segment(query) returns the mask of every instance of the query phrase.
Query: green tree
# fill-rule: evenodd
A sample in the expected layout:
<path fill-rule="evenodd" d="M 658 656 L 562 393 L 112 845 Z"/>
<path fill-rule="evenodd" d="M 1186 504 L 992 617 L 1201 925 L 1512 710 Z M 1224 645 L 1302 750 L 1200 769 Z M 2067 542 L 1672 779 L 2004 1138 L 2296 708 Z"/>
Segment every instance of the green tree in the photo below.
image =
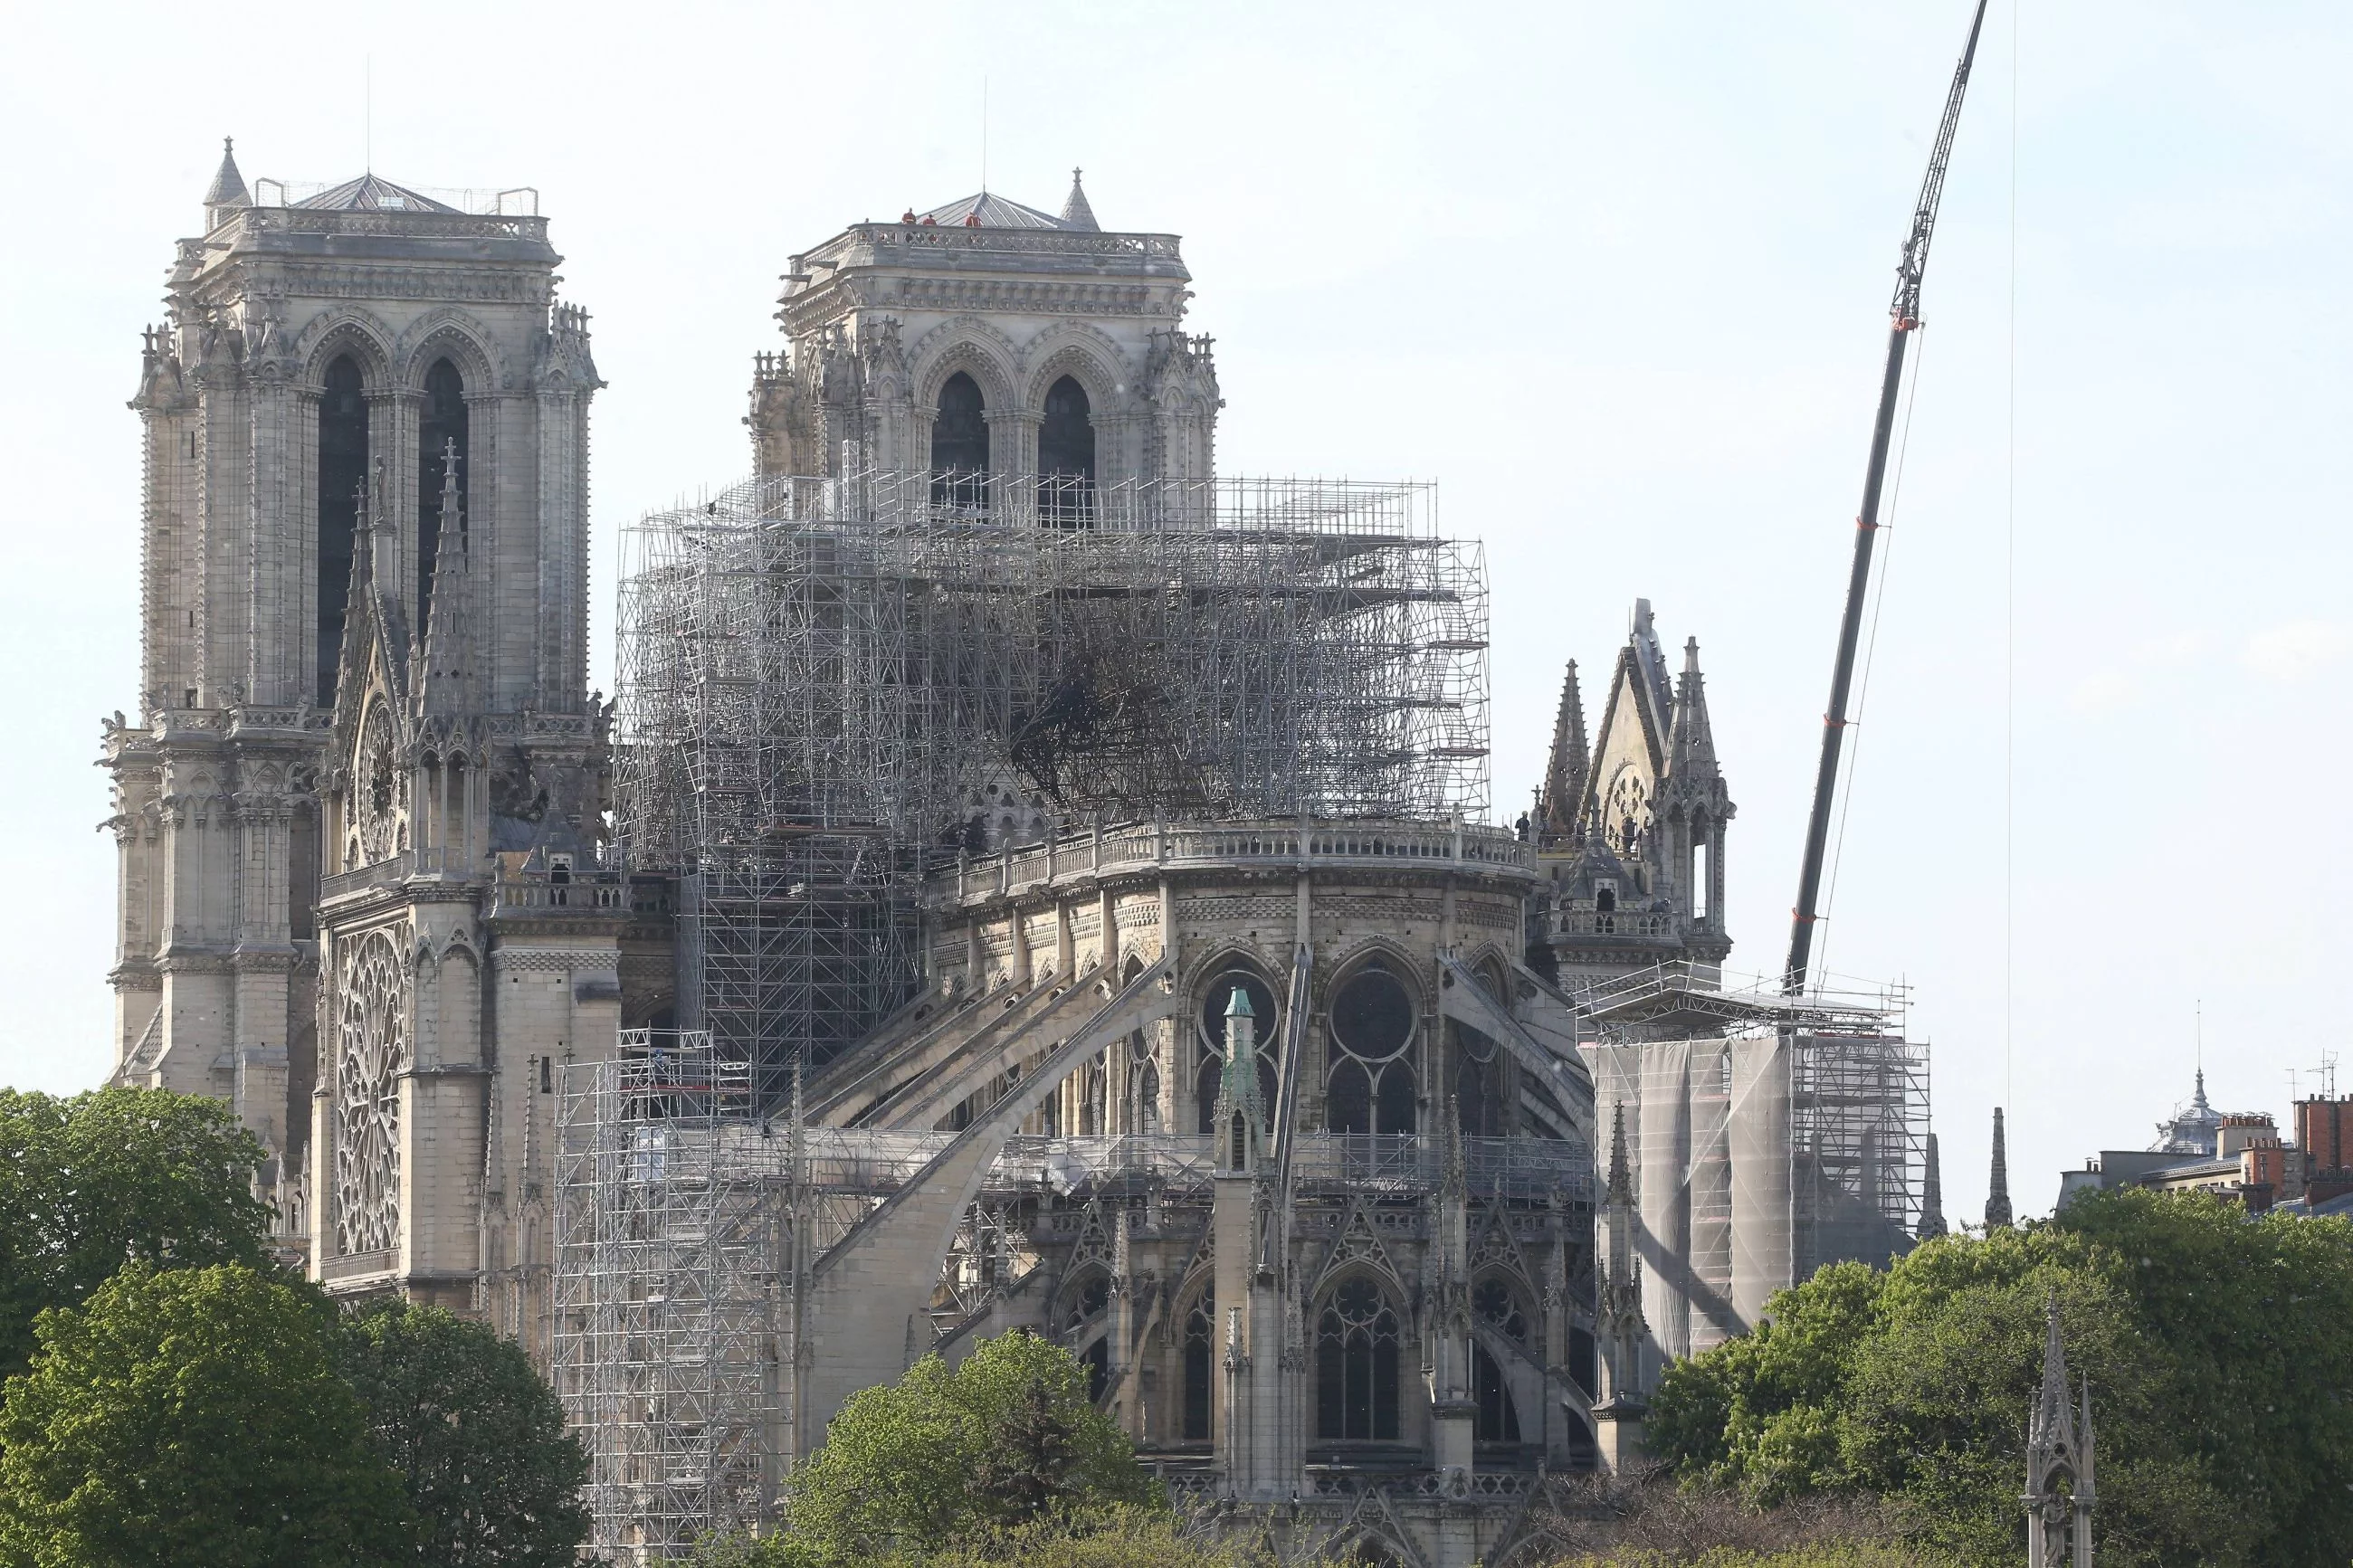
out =
<path fill-rule="evenodd" d="M 378 1451 L 406 1488 L 411 1540 L 402 1555 L 445 1568 L 569 1568 L 588 1531 L 589 1520 L 579 1493 L 589 1465 L 580 1444 L 565 1430 L 560 1404 L 521 1349 L 481 1324 L 465 1321 L 440 1309 L 406 1304 L 383 1306 L 343 1321 L 338 1337 L 336 1363 L 362 1401 Z"/>
<path fill-rule="evenodd" d="M 1776 1298 L 1758 1331 L 1668 1372 L 1654 1404 L 1651 1441 L 1684 1475 L 1737 1488 L 1755 1503 L 1853 1488 L 1900 1500 L 1923 1538 L 1976 1563 L 2008 1563 L 2021 1542 L 2025 1415 L 2041 1381 L 2046 1302 L 2057 1299 L 2072 1371 L 2090 1380 L 2098 1440 L 2100 1558 L 2121 1567 L 2174 1562 L 2341 1568 L 2340 1542 L 2353 1538 L 2353 1225 L 2276 1215 L 2255 1219 L 2205 1194 L 2162 1195 L 2137 1189 L 2080 1197 L 2051 1223 L 1924 1245 L 1883 1274 L 1842 1264 Z"/>
<path fill-rule="evenodd" d="M 1034 1517 L 1118 1503 L 1150 1505 L 1159 1491 L 1137 1462 L 1126 1436 L 1087 1399 L 1087 1371 L 1065 1350 L 1018 1331 L 983 1342 L 953 1372 L 935 1355 L 918 1363 L 898 1384 L 861 1391 L 833 1418 L 823 1447 L 788 1482 L 787 1520 L 793 1546 L 816 1562 L 863 1562 L 900 1552 L 928 1552 L 956 1538 L 1025 1522 Z"/>
<path fill-rule="evenodd" d="M 129 1260 L 177 1268 L 231 1263 L 262 1267 L 269 1207 L 252 1194 L 252 1179 L 267 1152 L 217 1100 L 156 1090 L 108 1089 L 69 1099 L 0 1089 L 0 1378 L 23 1370 L 34 1349 L 34 1318 L 45 1308 L 76 1306 Z"/>
<path fill-rule="evenodd" d="M 253 1568 L 369 1568 L 390 1563 L 404 1524 L 397 1482 L 370 1447 L 360 1402 L 333 1368 L 332 1310 L 309 1291 L 237 1265 L 160 1272 L 134 1262 L 92 1293 L 81 1309 L 50 1309 L 37 1320 L 38 1347 L 28 1373 L 8 1383 L 0 1425 L 0 1560 L 14 1568 L 172 1568 L 198 1563 Z"/>

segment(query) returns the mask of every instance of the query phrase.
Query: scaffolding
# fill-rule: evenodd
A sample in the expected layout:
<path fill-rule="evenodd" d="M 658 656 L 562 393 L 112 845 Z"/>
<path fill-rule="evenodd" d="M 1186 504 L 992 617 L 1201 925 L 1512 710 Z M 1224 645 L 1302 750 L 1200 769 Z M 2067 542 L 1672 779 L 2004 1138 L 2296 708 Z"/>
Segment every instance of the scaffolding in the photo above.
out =
<path fill-rule="evenodd" d="M 797 1447 L 789 1431 L 801 1270 L 921 1168 L 941 1140 L 925 1136 L 803 1134 L 797 1114 L 776 1125 L 754 1113 L 753 1063 L 704 1032 L 623 1030 L 615 1059 L 566 1067 L 557 1124 L 554 1385 L 591 1458 L 587 1491 L 595 1550 L 620 1562 L 658 1563 L 688 1554 L 698 1539 L 747 1530 L 774 1517 L 777 1484 Z"/>
<path fill-rule="evenodd" d="M 794 1062 L 822 1063 L 861 1037 L 906 994 L 915 969 L 913 889 L 925 869 L 1068 819 L 1356 817 L 1482 820 L 1489 807 L 1486 592 L 1481 547 L 1439 535 L 1432 486 L 1228 478 L 1095 486 L 1074 480 L 862 469 L 838 479 L 766 478 L 645 521 L 627 533 L 619 609 L 618 837 L 631 867 L 680 879 L 681 1021 L 751 1058 L 755 1100 L 775 1105 Z"/>
<path fill-rule="evenodd" d="M 1770 1291 L 1807 1279 L 1823 1263 L 1856 1258 L 1878 1266 L 1912 1245 L 1922 1217 L 1930 1098 L 1929 1047 L 1905 1037 L 1906 989 L 1816 979 L 1801 994 L 1786 994 L 1776 977 L 1731 978 L 1714 966 L 1678 961 L 1592 983 L 1572 994 L 1602 1100 L 1624 1107 L 1645 1224 L 1678 1266 L 1647 1274 L 1649 1322 L 1672 1354 L 1694 1354 L 1753 1324 Z"/>

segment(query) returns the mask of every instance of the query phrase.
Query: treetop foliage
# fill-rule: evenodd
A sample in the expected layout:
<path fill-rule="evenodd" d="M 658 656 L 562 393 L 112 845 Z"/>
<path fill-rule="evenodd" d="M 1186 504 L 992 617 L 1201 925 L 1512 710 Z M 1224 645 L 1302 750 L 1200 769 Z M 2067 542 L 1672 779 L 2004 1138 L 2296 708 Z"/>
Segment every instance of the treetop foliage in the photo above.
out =
<path fill-rule="evenodd" d="M 171 1568 L 193 1563 L 257 1568 L 377 1568 L 398 1560 L 387 1544 L 402 1537 L 405 1510 L 394 1478 L 370 1448 L 361 1403 L 332 1366 L 332 1310 L 312 1293 L 237 1264 L 164 1271 L 133 1262 L 92 1292 L 82 1307 L 45 1310 L 36 1321 L 39 1348 L 30 1371 L 9 1381 L 0 1412 L 0 1561 L 15 1568 Z"/>
<path fill-rule="evenodd" d="M 1757 1504 L 1852 1489 L 1899 1500 L 1923 1539 L 1975 1563 L 2010 1563 L 2021 1547 L 2026 1417 L 2041 1384 L 2046 1303 L 2056 1297 L 2076 1398 L 2088 1377 L 2097 1443 L 2098 1557 L 2118 1568 L 2179 1563 L 2341 1568 L 2353 1531 L 2353 1223 L 2248 1215 L 2211 1196 L 2127 1190 L 2079 1196 L 2049 1223 L 1926 1243 L 1883 1273 L 1854 1264 L 1835 1265 L 1775 1299 L 1757 1331 L 1668 1371 L 1652 1407 L 1649 1440 L 1684 1476 L 1734 1488 Z"/>
<path fill-rule="evenodd" d="M 935 1355 L 917 1363 L 897 1384 L 861 1391 L 833 1418 L 824 1447 L 787 1482 L 787 1532 L 777 1540 L 794 1555 L 772 1559 L 822 1564 L 864 1563 L 937 1551 L 955 1542 L 1108 1504 L 1157 1504 L 1160 1491 L 1136 1461 L 1127 1437 L 1087 1398 L 1087 1371 L 1064 1349 L 1019 1331 L 983 1342 L 953 1371 Z"/>
<path fill-rule="evenodd" d="M 269 1207 L 252 1194 L 252 1178 L 268 1155 L 221 1101 L 160 1090 L 106 1089 L 68 1099 L 0 1089 L 0 1378 L 22 1370 L 34 1351 L 34 1318 L 43 1308 L 76 1306 L 128 1261 L 182 1268 L 232 1262 L 259 1268 L 266 1264 Z"/>
<path fill-rule="evenodd" d="M 521 1349 L 481 1323 L 467 1321 L 444 1310 L 414 1304 L 387 1303 L 341 1321 L 335 1361 L 364 1406 L 376 1449 L 406 1489 L 409 1539 L 401 1555 L 441 1568 L 570 1568 L 590 1526 L 579 1491 L 588 1474 L 587 1455 L 565 1428 L 561 1405 Z"/>

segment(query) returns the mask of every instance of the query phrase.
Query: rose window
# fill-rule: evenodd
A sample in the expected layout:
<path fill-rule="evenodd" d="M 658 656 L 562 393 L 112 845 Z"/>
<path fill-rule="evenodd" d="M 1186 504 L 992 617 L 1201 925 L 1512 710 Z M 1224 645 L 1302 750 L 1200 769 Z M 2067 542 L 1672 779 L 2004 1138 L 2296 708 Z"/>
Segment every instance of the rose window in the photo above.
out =
<path fill-rule="evenodd" d="M 346 952 L 338 983 L 336 1070 L 334 1109 L 335 1239 L 340 1255 L 387 1251 L 394 1244 L 398 1227 L 399 1131 L 399 1079 L 406 1066 L 406 983 L 396 947 L 389 934 L 378 931 L 361 939 Z"/>

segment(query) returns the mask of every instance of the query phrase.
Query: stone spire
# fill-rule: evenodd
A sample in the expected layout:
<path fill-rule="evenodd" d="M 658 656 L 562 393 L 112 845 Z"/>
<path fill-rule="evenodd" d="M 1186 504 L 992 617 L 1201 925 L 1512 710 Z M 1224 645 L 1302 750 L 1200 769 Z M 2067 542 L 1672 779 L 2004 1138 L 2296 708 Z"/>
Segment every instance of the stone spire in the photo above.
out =
<path fill-rule="evenodd" d="M 470 567 L 455 440 L 445 444 L 438 545 L 435 557 L 427 625 L 420 647 L 424 678 L 419 684 L 426 713 L 460 714 L 471 709 L 469 595 Z"/>
<path fill-rule="evenodd" d="M 1082 171 L 1074 166 L 1072 185 L 1060 216 L 1065 228 L 1099 233 L 1100 227 L 1081 184 Z"/>
<path fill-rule="evenodd" d="M 223 158 L 203 199 L 206 212 L 207 228 L 216 227 L 232 212 L 250 205 L 250 196 L 233 155 L 233 138 L 225 137 Z"/>
<path fill-rule="evenodd" d="M 1614 1106 L 1612 1138 L 1605 1201 L 1610 1205 L 1630 1208 L 1634 1202 L 1624 1127 L 1623 1104 L 1621 1100 Z"/>
<path fill-rule="evenodd" d="M 1235 1173 L 1258 1171 L 1264 1146 L 1266 1111 L 1259 1079 L 1254 1012 L 1244 987 L 1234 985 L 1224 1017 L 1225 1057 L 1214 1113 L 1217 1134 L 1216 1163 L 1219 1168 Z"/>
<path fill-rule="evenodd" d="M 1637 1218 L 1624 1123 L 1624 1106 L 1621 1100 L 1614 1105 L 1609 1175 L 1598 1222 L 1596 1342 L 1601 1382 L 1595 1411 L 1597 1436 L 1605 1467 L 1615 1472 L 1637 1461 L 1641 1449 L 1642 1421 L 1647 1409 L 1645 1349 L 1650 1333 L 1642 1313 L 1641 1265 L 1634 1247 Z"/>
<path fill-rule="evenodd" d="M 2021 1499 L 2029 1519 L 2029 1568 L 2092 1568 L 2091 1521 L 2095 1502 L 2094 1460 L 2088 1379 L 2084 1383 L 2080 1420 L 2073 1404 L 2062 1338 L 2059 1307 L 2054 1291 L 2047 1300 L 2043 1377 L 2029 1423 L 2026 1489 Z"/>
<path fill-rule="evenodd" d="M 1922 1212 L 1915 1234 L 1916 1240 L 1926 1241 L 1947 1234 L 1947 1226 L 1943 1213 L 1939 1152 L 1936 1135 L 1932 1131 L 1926 1134 Z"/>
<path fill-rule="evenodd" d="M 1986 1230 L 2012 1226 L 2013 1213 L 2009 1192 L 2004 1111 L 1998 1106 L 1993 1111 L 1993 1135 L 1989 1192 L 1985 1211 Z"/>
<path fill-rule="evenodd" d="M 1577 827 L 1577 812 L 1591 765 L 1576 660 L 1569 660 L 1562 686 L 1549 761 L 1540 805 L 1537 837 L 1540 843 L 1571 839 Z"/>
<path fill-rule="evenodd" d="M 1700 668 L 1696 637 L 1690 637 L 1686 642 L 1684 665 L 1675 688 L 1669 746 L 1670 770 L 1681 779 L 1714 774 L 1718 768 Z"/>

